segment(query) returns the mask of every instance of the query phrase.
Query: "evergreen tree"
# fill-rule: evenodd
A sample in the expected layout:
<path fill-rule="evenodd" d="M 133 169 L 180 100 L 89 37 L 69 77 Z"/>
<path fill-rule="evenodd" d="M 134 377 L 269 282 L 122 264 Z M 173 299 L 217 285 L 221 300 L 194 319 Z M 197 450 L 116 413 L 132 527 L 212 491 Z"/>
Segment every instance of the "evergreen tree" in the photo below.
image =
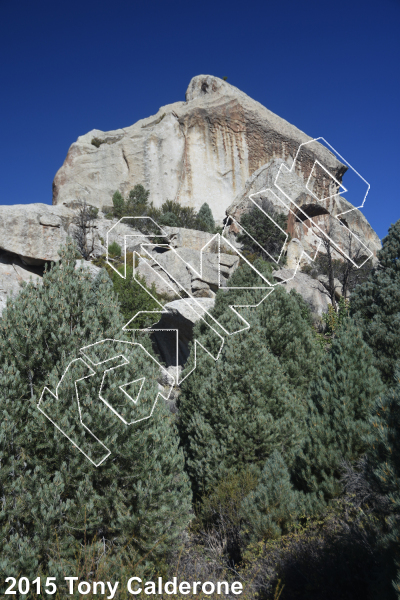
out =
<path fill-rule="evenodd" d="M 115 241 L 113 241 L 108 247 L 108 253 L 109 257 L 116 258 L 120 258 L 122 253 L 122 249 L 120 245 Z"/>
<path fill-rule="evenodd" d="M 274 291 L 260 306 L 257 310 L 257 318 L 259 322 L 260 332 L 273 355 L 277 357 L 285 371 L 289 382 L 297 394 L 302 394 L 307 388 L 310 381 L 315 375 L 322 360 L 323 355 L 312 328 L 308 308 L 299 294 L 293 290 L 288 294 L 282 287 L 277 286 Z"/>
<path fill-rule="evenodd" d="M 368 450 L 364 439 L 370 428 L 369 415 L 377 394 L 382 390 L 382 383 L 378 372 L 373 365 L 373 357 L 372 352 L 362 339 L 362 333 L 349 318 L 344 323 L 333 340 L 331 350 L 326 356 L 317 377 L 311 382 L 309 390 L 307 425 L 308 435 L 296 463 L 295 476 L 298 485 L 305 491 L 322 494 L 328 499 L 336 496 L 340 491 L 340 462 L 344 459 L 352 462 Z"/>
<path fill-rule="evenodd" d="M 260 476 L 255 490 L 250 492 L 242 502 L 241 514 L 250 538 L 254 542 L 279 537 L 286 532 L 296 519 L 306 511 L 309 516 L 313 510 L 311 503 L 311 498 L 315 501 L 312 497 L 294 489 L 291 480 L 290 474 L 286 464 L 281 454 L 276 449 L 266 462 Z"/>
<path fill-rule="evenodd" d="M 272 291 L 265 289 L 239 289 L 265 284 L 253 269 L 245 264 L 235 272 L 227 284 L 235 289 L 218 291 L 212 315 L 228 332 L 242 329 L 246 326 L 231 309 L 231 305 L 260 305 L 253 308 L 237 308 L 240 315 L 250 323 L 250 329 L 225 337 L 225 343 L 217 363 L 205 356 L 198 356 L 196 370 L 183 382 L 179 405 L 180 433 L 187 460 L 187 467 L 195 493 L 203 493 L 228 473 L 237 472 L 253 462 L 261 469 L 269 455 L 277 448 L 290 466 L 295 450 L 302 442 L 305 422 L 303 391 L 311 378 L 316 374 L 322 355 L 309 322 L 307 312 L 296 294 L 287 294 L 281 287 Z M 216 356 L 220 342 L 204 322 L 195 325 L 194 338 Z M 264 275 L 270 275 L 271 266 L 260 259 L 253 264 Z M 188 361 L 188 369 L 193 368 L 193 350 Z"/>
<path fill-rule="evenodd" d="M 279 449 L 290 464 L 297 447 L 301 443 L 304 417 L 302 404 L 291 395 L 285 374 L 278 361 L 268 349 L 256 328 L 252 327 L 249 331 L 234 335 L 226 339 L 220 358 L 216 362 L 202 355 L 198 357 L 197 368 L 182 384 L 182 391 L 179 401 L 179 425 L 181 440 L 187 460 L 187 468 L 195 492 L 200 494 L 211 489 L 217 482 L 229 474 L 237 473 L 250 464 L 260 469 L 268 457 L 275 449 Z"/>
<path fill-rule="evenodd" d="M 128 552 L 148 569 L 173 548 L 179 534 L 189 521 L 190 489 L 183 468 L 183 457 L 170 415 L 163 402 L 159 400 L 150 419 L 145 418 L 158 393 L 157 380 L 159 369 L 142 348 L 131 344 L 121 329 L 124 322 L 109 277 L 102 271 L 93 283 L 86 269 L 75 270 L 75 248 L 69 247 L 61 253 L 61 261 L 44 274 L 42 286 L 26 285 L 17 297 L 9 301 L 0 324 L 0 405 L 1 413 L 0 436 L 0 490 L 2 499 L 0 571 L 3 577 L 21 574 L 34 579 L 40 570 L 55 576 L 74 575 L 69 564 L 77 550 L 86 542 L 110 546 L 122 557 Z M 110 371 L 103 381 L 104 367 L 94 367 L 92 376 L 84 379 L 90 369 L 81 361 L 69 362 L 79 357 L 78 349 L 107 338 L 112 341 L 91 350 L 95 355 L 94 363 L 108 359 L 107 368 L 121 364 L 121 358 L 109 360 L 122 353 L 129 359 L 129 364 Z M 64 374 L 57 400 L 48 393 L 41 405 L 57 425 L 89 455 L 95 458 L 105 456 L 105 446 L 113 453 L 96 468 L 37 408 L 44 384 L 53 392 Z M 133 406 L 118 386 L 138 378 L 138 373 L 145 378 L 138 402 Z M 77 409 L 75 385 L 79 393 L 82 419 L 96 438 L 81 426 Z M 128 421 L 144 419 L 128 427 L 121 419 Z M 100 386 L 102 395 L 115 412 L 99 398 Z"/>
<path fill-rule="evenodd" d="M 400 467 L 400 362 L 395 372 L 395 386 L 377 399 L 376 403 L 372 412 L 371 423 L 371 432 L 366 439 L 369 449 L 369 467 L 367 471 L 368 478 L 377 486 L 378 491 L 386 500 L 386 506 L 389 512 L 385 525 L 386 532 L 383 536 L 383 545 L 390 549 L 397 564 L 398 569 L 397 580 L 392 583 L 400 599 Z"/>
<path fill-rule="evenodd" d="M 123 197 L 119 191 L 117 190 L 112 197 L 113 207 L 114 216 L 118 218 L 122 217 L 125 211 L 125 201 Z"/>
<path fill-rule="evenodd" d="M 127 215 L 134 216 L 139 216 L 145 214 L 147 209 L 149 205 L 149 199 L 150 191 L 145 189 L 142 184 L 136 184 L 132 190 L 130 190 L 126 204 L 126 208 L 125 211 Z"/>
<path fill-rule="evenodd" d="M 363 332 L 364 341 L 372 348 L 375 358 L 375 364 L 380 371 L 384 382 L 388 385 L 392 385 L 395 365 L 400 356 L 400 220 L 391 226 L 387 236 L 383 239 L 382 248 L 378 253 L 379 263 L 366 282 L 356 288 L 351 298 L 351 312 L 359 322 Z"/>
<path fill-rule="evenodd" d="M 208 204 L 204 203 L 201 207 L 197 215 L 196 220 L 196 229 L 210 233 L 214 233 L 215 227 L 215 223 L 212 212 Z"/>
<path fill-rule="evenodd" d="M 270 202 L 265 202 L 263 208 L 266 214 L 254 206 L 248 213 L 244 213 L 240 219 L 240 223 L 247 233 L 243 232 L 238 236 L 238 241 L 242 243 L 244 251 L 266 259 L 265 251 L 272 259 L 276 260 L 279 258 L 283 245 L 287 239 L 285 233 L 287 226 L 288 215 L 278 213 Z"/>
<path fill-rule="evenodd" d="M 247 309 L 239 308 L 238 312 L 247 320 L 252 319 L 256 328 L 269 349 L 278 359 L 289 378 L 289 382 L 298 393 L 306 390 L 310 381 L 317 372 L 323 355 L 312 328 L 312 321 L 308 307 L 302 297 L 293 289 L 288 295 L 282 286 L 276 286 L 270 295 L 268 289 L 253 289 L 258 287 L 267 285 L 250 266 L 245 264 L 239 267 L 231 277 L 227 285 L 232 289 L 218 291 L 212 315 L 222 324 L 229 328 L 230 322 L 243 327 L 244 323 L 235 318 L 230 306 L 234 305 L 245 306 L 255 305 L 255 309 Z M 269 281 L 273 281 L 272 272 L 273 266 L 261 259 L 256 259 L 252 266 Z M 199 324 L 198 337 L 203 335 L 207 338 L 207 329 Z M 262 302 L 265 295 L 269 296 Z"/>
<path fill-rule="evenodd" d="M 120 307 L 126 323 L 141 311 L 161 311 L 161 307 L 148 293 L 144 278 L 141 278 L 142 287 L 132 276 L 133 267 L 126 266 L 126 279 L 121 277 L 114 271 L 112 275 L 113 287 L 118 296 Z M 148 326 L 154 323 L 160 318 L 156 312 L 154 315 L 143 314 L 138 316 L 130 325 L 130 328 L 140 328 Z M 149 291 L 154 296 L 158 295 L 154 285 Z"/>
<path fill-rule="evenodd" d="M 191 207 L 184 207 L 178 202 L 170 200 L 166 200 L 161 207 L 161 221 L 164 215 L 170 222 L 176 223 L 173 226 L 181 227 L 191 229 L 195 229 L 196 223 L 196 215 L 195 210 Z M 176 218 L 173 220 L 172 214 Z"/>
<path fill-rule="evenodd" d="M 162 214 L 158 220 L 158 224 L 166 226 L 171 227 L 180 227 L 180 221 L 177 215 L 172 212 L 164 212 L 166 213 Z"/>

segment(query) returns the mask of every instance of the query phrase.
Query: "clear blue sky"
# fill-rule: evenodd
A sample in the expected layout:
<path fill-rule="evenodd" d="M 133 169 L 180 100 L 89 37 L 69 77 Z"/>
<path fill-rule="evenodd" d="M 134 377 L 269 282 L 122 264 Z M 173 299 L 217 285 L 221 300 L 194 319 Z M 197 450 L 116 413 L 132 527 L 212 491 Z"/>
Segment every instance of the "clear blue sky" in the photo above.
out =
<path fill-rule="evenodd" d="M 183 99 L 190 78 L 201 73 L 227 77 L 228 81 L 313 137 L 322 136 L 346 158 L 372 185 L 363 211 L 381 238 L 385 235 L 390 224 L 400 218 L 399 174 L 400 168 L 400 0 L 354 0 L 285 2 L 206 0 L 195 2 L 176 0 L 157 2 L 72 0 L 68 2 L 0 0 L 1 137 L 0 204 L 41 202 L 51 204 L 53 177 L 63 162 L 71 142 L 91 129 L 109 130 L 131 125 L 139 119 L 155 113 L 161 105 Z"/>

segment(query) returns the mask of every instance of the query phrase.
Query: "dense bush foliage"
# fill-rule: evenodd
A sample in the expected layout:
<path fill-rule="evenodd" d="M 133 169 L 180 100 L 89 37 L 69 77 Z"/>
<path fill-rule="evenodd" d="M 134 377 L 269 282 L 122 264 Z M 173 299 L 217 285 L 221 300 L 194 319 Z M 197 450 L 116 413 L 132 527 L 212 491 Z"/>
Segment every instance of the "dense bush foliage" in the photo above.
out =
<path fill-rule="evenodd" d="M 171 227 L 179 227 L 204 231 L 211 233 L 215 233 L 215 224 L 211 209 L 205 202 L 196 214 L 195 208 L 182 206 L 179 202 L 168 200 L 165 201 L 160 208 L 154 207 L 153 203 L 149 201 L 150 192 L 144 188 L 142 184 L 137 184 L 129 193 L 126 201 L 119 191 L 116 191 L 113 196 L 113 216 L 119 218 L 124 216 L 139 217 L 149 217 L 159 225 Z M 156 227 L 149 222 L 143 222 L 141 229 L 144 230 L 147 226 L 149 234 L 156 231 Z"/>
<path fill-rule="evenodd" d="M 132 277 L 133 268 L 127 265 L 126 270 L 126 277 L 122 278 L 115 271 L 111 274 L 114 291 L 117 295 L 120 308 L 126 323 L 135 317 L 135 319 L 130 323 L 129 328 L 136 329 L 148 326 L 160 319 L 158 313 L 151 314 L 152 311 L 161 311 L 161 306 L 154 298 L 159 298 L 154 285 L 149 289 L 146 285 L 144 278 L 137 281 Z M 121 274 L 124 267 L 120 267 Z M 153 297 L 149 296 L 149 292 Z"/>
<path fill-rule="evenodd" d="M 83 421 L 113 454 L 97 468 L 36 408 L 45 384 L 54 391 L 70 361 L 79 358 L 79 348 L 106 338 L 120 341 L 99 351 L 99 361 L 123 353 L 131 362 L 120 370 L 122 381 L 130 382 L 138 369 L 146 377 L 139 403 L 134 407 L 135 420 L 145 416 L 157 395 L 158 367 L 140 346 L 125 344 L 129 339 L 121 330 L 124 322 L 109 277 L 103 272 L 93 281 L 85 269 L 75 269 L 75 249 L 70 247 L 62 253 L 60 263 L 44 273 L 42 286 L 26 285 L 16 299 L 8 302 L 0 327 L 0 399 L 1 407 L 0 448 L 1 530 L 2 546 L 0 568 L 2 578 L 23 573 L 25 577 L 35 578 L 40 571 L 61 576 L 71 570 L 70 563 L 85 542 L 110 549 L 110 555 L 143 561 L 141 566 L 149 571 L 172 550 L 180 533 L 190 520 L 190 492 L 174 425 L 164 403 L 158 401 L 151 419 L 127 427 L 99 398 L 98 393 L 102 380 L 102 371 L 78 383 Z M 88 374 L 87 365 L 77 362 L 67 371 L 58 399 L 47 394 L 45 405 L 53 420 L 95 460 L 104 456 L 104 447 L 85 432 L 79 422 L 74 380 Z M 102 395 L 114 397 L 119 383 L 110 376 L 102 389 Z M 131 411 L 130 407 L 119 400 L 119 411 Z"/>
<path fill-rule="evenodd" d="M 78 575 L 88 579 L 117 579 L 138 574 L 152 578 L 162 574 L 192 581 L 242 580 L 245 600 L 400 599 L 400 220 L 384 239 L 377 266 L 352 283 L 350 300 L 343 300 L 326 317 L 325 334 L 315 331 L 308 306 L 296 292 L 279 287 L 271 291 L 253 269 L 243 263 L 230 278 L 228 289 L 218 290 L 212 315 L 223 327 L 224 344 L 217 362 L 197 346 L 197 368 L 180 386 L 176 414 L 171 414 L 163 401 L 158 401 L 152 417 L 127 428 L 98 396 L 103 370 L 74 384 L 86 374 L 82 362 L 66 373 L 58 398 L 47 394 L 44 405 L 58 423 L 95 458 L 104 452 L 77 420 L 76 388 L 79 392 L 83 420 L 113 454 L 98 468 L 94 467 L 36 407 L 46 384 L 53 392 L 70 361 L 79 357 L 79 349 L 102 339 L 120 340 L 99 350 L 98 360 L 108 360 L 124 348 L 130 363 L 116 372 L 135 389 L 137 366 L 147 377 L 141 405 L 122 404 L 118 378 L 106 380 L 101 393 L 117 412 L 145 417 L 146 408 L 159 390 L 159 371 L 150 357 L 125 334 L 121 327 L 140 311 L 159 310 L 157 292 L 132 279 L 129 266 L 124 280 L 109 267 L 92 280 L 86 270 L 75 267 L 76 247 L 64 248 L 60 263 L 45 271 L 42 286 L 25 285 L 17 297 L 9 301 L 0 323 L 0 488 L 1 576 Z M 153 215 L 160 224 L 214 231 L 213 215 L 206 204 L 196 213 L 169 200 L 158 210 L 152 206 L 144 186 L 135 186 L 126 199 L 118 192 L 113 197 L 114 215 Z M 269 220 L 260 226 L 251 212 L 241 220 L 253 237 L 265 236 L 262 247 L 275 258 L 284 240 Z M 218 325 L 208 316 L 194 326 L 194 337 L 216 357 L 222 341 L 207 324 Z M 271 281 L 273 266 L 261 250 L 243 238 L 246 251 L 254 257 L 253 267 Z M 111 248 L 115 268 L 122 269 L 120 247 Z M 138 327 L 158 319 L 144 314 L 134 321 Z M 192 346 L 185 372 L 194 367 L 194 350 Z M 154 351 L 145 335 L 140 340 L 150 354 Z"/>
<path fill-rule="evenodd" d="M 265 260 L 273 260 L 277 261 L 280 257 L 284 244 L 287 238 L 286 232 L 288 216 L 276 211 L 271 203 L 264 203 L 263 210 L 254 207 L 248 212 L 242 215 L 240 219 L 240 223 L 244 230 L 238 237 L 238 241 L 242 242 L 244 251 L 262 258 Z"/>
<path fill-rule="evenodd" d="M 179 404 L 179 425 L 181 438 L 187 461 L 187 467 L 195 493 L 202 494 L 211 488 L 217 481 L 250 465 L 259 470 L 275 449 L 284 453 L 287 464 L 291 464 L 304 436 L 305 406 L 301 392 L 318 367 L 322 357 L 320 348 L 312 332 L 309 322 L 302 314 L 302 306 L 295 295 L 285 293 L 280 287 L 268 296 L 269 290 L 234 290 L 218 294 L 213 314 L 226 329 L 232 331 L 243 323 L 230 308 L 231 304 L 246 305 L 258 304 L 266 296 L 257 309 L 244 308 L 239 312 L 250 324 L 250 330 L 227 337 L 219 361 L 202 355 L 195 371 L 183 384 Z M 230 280 L 230 286 L 260 285 L 259 277 L 247 265 L 238 269 Z M 195 328 L 195 337 L 204 347 L 212 349 L 215 343 L 213 332 L 203 322 Z M 254 264 L 259 271 L 269 273 L 269 266 L 260 260 Z"/>
<path fill-rule="evenodd" d="M 380 540 L 382 549 L 388 549 L 394 557 L 398 569 L 397 578 L 394 584 L 396 591 L 400 597 L 400 448 L 400 362 L 395 372 L 395 386 L 387 391 L 383 396 L 378 398 L 372 412 L 369 436 L 365 436 L 370 445 L 370 458 L 365 475 L 372 485 L 376 487 L 379 495 L 384 498 L 385 516 L 384 525 Z"/>
<path fill-rule="evenodd" d="M 317 377 L 310 383 L 307 395 L 308 405 L 308 426 L 304 445 L 297 459 L 295 478 L 302 489 L 323 494 L 325 499 L 337 497 L 341 491 L 340 478 L 340 464 L 342 460 L 355 461 L 367 451 L 366 436 L 370 430 L 369 417 L 376 397 L 382 390 L 382 383 L 378 372 L 373 365 L 373 355 L 370 349 L 363 341 L 361 332 L 350 319 L 344 321 L 332 343 L 331 349 L 324 359 Z"/>
<path fill-rule="evenodd" d="M 393 386 L 395 365 L 400 356 L 400 338 L 399 334 L 400 324 L 400 220 L 390 227 L 388 234 L 382 241 L 382 248 L 378 253 L 379 264 L 373 270 L 369 278 L 354 291 L 351 300 L 351 312 L 360 323 L 365 342 L 370 346 L 373 351 L 376 365 L 380 372 L 385 383 Z"/>

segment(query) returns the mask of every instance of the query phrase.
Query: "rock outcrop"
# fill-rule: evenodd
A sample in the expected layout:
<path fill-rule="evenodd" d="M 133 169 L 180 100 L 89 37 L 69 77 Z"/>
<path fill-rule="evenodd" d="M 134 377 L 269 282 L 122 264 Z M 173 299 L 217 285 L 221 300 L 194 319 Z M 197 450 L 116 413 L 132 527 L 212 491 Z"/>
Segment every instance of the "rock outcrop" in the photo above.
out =
<path fill-rule="evenodd" d="M 7 305 L 7 298 L 16 297 L 21 290 L 22 284 L 31 282 L 36 286 L 42 284 L 43 270 L 41 266 L 26 265 L 17 255 L 7 252 L 0 252 L 0 318 Z M 76 260 L 76 269 L 82 268 L 89 271 L 90 275 L 95 278 L 101 269 L 95 265 L 87 261 Z"/>
<path fill-rule="evenodd" d="M 135 184 L 140 183 L 150 190 L 150 197 L 156 207 L 168 199 L 177 201 L 184 205 L 198 209 L 205 201 L 209 204 L 217 221 L 222 221 L 226 209 L 244 186 L 250 175 L 273 158 L 281 158 L 291 164 L 300 145 L 311 138 L 233 86 L 216 77 L 201 75 L 192 79 L 186 93 L 186 102 L 177 102 L 160 108 L 156 115 L 141 120 L 131 126 L 108 132 L 93 130 L 81 136 L 71 145 L 64 163 L 57 173 L 53 183 L 53 204 L 69 206 L 83 197 L 91 205 L 99 207 L 110 206 L 113 193 L 119 188 L 125 195 Z M 303 163 L 298 165 L 299 172 L 308 168 L 316 158 L 340 181 L 346 169 L 325 146 L 316 144 L 313 151 L 304 153 Z"/>
<path fill-rule="evenodd" d="M 286 267 L 274 273 L 277 280 L 291 279 L 285 285 L 287 290 L 294 288 L 300 292 L 317 316 L 326 311 L 329 304 L 323 280 L 317 281 L 301 273 L 290 279 L 300 262 L 314 255 L 320 241 L 318 227 L 333 237 L 340 251 L 345 250 L 351 233 L 358 240 L 361 259 L 371 255 L 374 261 L 381 242 L 365 217 L 338 193 L 346 167 L 329 150 L 228 83 L 216 77 L 202 75 L 192 78 L 186 93 L 186 100 L 163 107 L 154 116 L 141 120 L 129 127 L 109 132 L 94 130 L 82 136 L 70 147 L 66 160 L 56 175 L 53 186 L 53 206 L 34 204 L 0 207 L 0 311 L 7 296 L 18 292 L 21 282 L 32 278 L 39 283 L 44 263 L 59 260 L 58 249 L 77 232 L 76 219 L 79 199 L 104 210 L 110 206 L 113 192 L 118 188 L 125 194 L 138 182 L 150 190 L 150 199 L 159 207 L 167 198 L 197 209 L 205 202 L 209 204 L 217 221 L 229 223 L 228 237 L 233 247 L 241 248 L 237 238 L 241 216 L 253 206 L 248 196 L 253 195 L 259 207 L 287 214 L 290 242 L 285 245 Z M 116 241 L 124 251 L 140 253 L 139 270 L 149 286 L 154 282 L 156 290 L 172 300 L 181 286 L 193 297 L 212 301 L 219 286 L 223 287 L 239 264 L 239 258 L 226 243 L 219 251 L 212 234 L 179 228 L 165 227 L 157 239 L 159 245 L 142 250 L 141 243 L 154 244 L 157 236 L 144 236 L 126 221 L 108 220 L 101 210 L 87 234 L 92 258 L 105 255 L 107 243 Z M 288 193 L 293 203 L 275 186 L 279 172 L 284 175 L 281 189 Z M 167 241 L 172 248 L 161 247 Z"/>
<path fill-rule="evenodd" d="M 256 171 L 247 181 L 244 187 L 227 209 L 227 215 L 239 223 L 243 214 L 255 207 L 249 196 L 268 214 L 272 216 L 274 211 L 288 216 L 288 230 L 291 240 L 286 250 L 288 268 L 295 268 L 304 251 L 312 258 L 321 239 L 320 230 L 326 233 L 336 243 L 338 248 L 346 254 L 357 255 L 358 260 L 365 259 L 371 255 L 374 261 L 377 252 L 382 246 L 379 238 L 360 210 L 358 210 L 341 195 L 334 193 L 325 199 L 319 200 L 308 190 L 302 175 L 295 172 L 288 173 L 283 167 L 290 167 L 283 159 L 273 159 Z M 279 182 L 285 194 L 276 186 L 278 173 L 283 173 L 283 183 Z M 233 221 L 229 229 L 233 237 L 238 231 L 238 227 Z M 338 252 L 335 258 L 342 258 Z M 353 235 L 349 243 L 350 231 Z M 308 262 L 305 256 L 302 263 Z M 319 251 L 324 252 L 323 245 Z"/>
<path fill-rule="evenodd" d="M 273 277 L 277 282 L 281 282 L 283 287 L 288 293 L 293 289 L 301 295 L 309 307 L 313 317 L 322 317 L 322 314 L 328 312 L 328 306 L 331 302 L 327 291 L 323 284 L 304 273 L 295 272 L 293 269 L 282 269 L 273 272 Z"/>
<path fill-rule="evenodd" d="M 42 265 L 47 261 L 59 261 L 58 249 L 65 243 L 68 231 L 75 213 L 71 209 L 64 206 L 51 206 L 43 204 L 0 206 L 0 249 L 18 255 L 26 265 Z"/>
<path fill-rule="evenodd" d="M 170 250 L 160 253 L 156 250 L 152 253 L 153 259 L 141 259 L 137 270 L 145 279 L 148 285 L 154 284 L 158 293 L 173 297 L 181 288 L 196 298 L 214 298 L 218 287 L 224 287 L 229 277 L 239 265 L 239 259 L 238 255 L 227 254 L 222 252 L 218 253 L 202 252 L 185 247 L 180 247 L 176 251 Z"/>

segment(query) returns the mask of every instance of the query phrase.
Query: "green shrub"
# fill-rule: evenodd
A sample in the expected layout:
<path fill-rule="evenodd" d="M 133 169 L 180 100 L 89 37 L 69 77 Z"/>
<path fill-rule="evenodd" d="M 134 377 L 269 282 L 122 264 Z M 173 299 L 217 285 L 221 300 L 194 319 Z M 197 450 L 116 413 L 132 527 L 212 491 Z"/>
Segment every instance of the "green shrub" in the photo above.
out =
<path fill-rule="evenodd" d="M 297 459 L 294 476 L 299 487 L 306 491 L 321 494 L 328 500 L 339 495 L 342 488 L 340 481 L 341 477 L 340 465 L 342 460 L 355 461 L 367 451 L 365 437 L 370 430 L 369 416 L 376 397 L 382 390 L 382 382 L 378 371 L 373 365 L 374 360 L 372 352 L 362 338 L 362 331 L 348 318 L 343 323 L 332 342 L 331 350 L 326 354 L 318 375 L 310 382 L 308 394 L 307 434 L 304 445 Z"/>
<path fill-rule="evenodd" d="M 178 216 L 172 212 L 166 212 L 160 216 L 158 220 L 158 224 L 166 226 L 171 227 L 180 227 L 180 222 Z"/>
<path fill-rule="evenodd" d="M 125 211 L 125 201 L 121 193 L 117 190 L 112 197 L 113 207 L 114 216 L 118 218 L 122 217 Z"/>
<path fill-rule="evenodd" d="M 108 247 L 108 252 L 109 256 L 113 258 L 117 258 L 121 257 L 122 251 L 121 246 L 115 241 L 113 241 Z"/>
<path fill-rule="evenodd" d="M 215 227 L 215 223 L 212 212 L 208 204 L 204 203 L 201 207 L 196 217 L 196 229 L 210 233 L 214 233 Z"/>
<path fill-rule="evenodd" d="M 276 211 L 273 206 L 268 204 L 265 208 L 265 212 L 270 216 L 266 216 L 262 211 L 255 207 L 241 216 L 240 223 L 246 231 L 238 235 L 238 241 L 243 244 L 243 249 L 248 252 L 266 259 L 266 252 L 272 260 L 278 260 L 287 236 L 283 232 L 287 230 L 287 216 Z M 276 224 L 271 220 L 272 218 Z"/>
<path fill-rule="evenodd" d="M 125 216 L 138 216 L 145 215 L 149 205 L 149 197 L 150 191 L 145 189 L 143 185 L 137 183 L 132 190 L 130 190 L 126 203 L 125 210 Z"/>
<path fill-rule="evenodd" d="M 255 309 L 241 309 L 240 313 L 251 325 L 249 330 L 227 337 L 217 362 L 199 352 L 196 370 L 183 382 L 179 402 L 179 428 L 188 471 L 196 494 L 203 495 L 225 477 L 237 473 L 251 465 L 260 471 L 274 450 L 282 451 L 289 466 L 303 440 L 305 423 L 304 403 L 301 392 L 307 388 L 309 380 L 317 371 L 322 355 L 308 322 L 302 317 L 301 309 L 295 297 L 278 288 Z M 218 292 L 212 314 L 229 332 L 244 324 L 230 308 L 231 304 L 248 305 L 259 303 L 268 292 L 264 290 L 237 290 Z M 247 266 L 238 269 L 229 281 L 231 286 L 256 286 L 260 283 L 257 274 Z M 216 351 L 213 332 L 203 323 L 199 322 L 194 329 L 195 338 L 210 351 Z M 262 271 L 271 267 L 259 260 L 256 267 Z M 187 368 L 192 368 L 194 359 L 192 349 Z"/>
<path fill-rule="evenodd" d="M 43 571 L 61 579 L 66 575 L 76 575 L 74 557 L 87 543 L 112 548 L 111 555 L 117 558 L 130 546 L 129 556 L 141 560 L 142 567 L 149 572 L 175 547 L 181 531 L 190 521 L 190 492 L 183 466 L 183 457 L 171 417 L 164 403 L 159 401 L 150 418 L 127 427 L 98 397 L 99 389 L 108 398 L 118 391 L 118 380 L 102 383 L 102 368 L 92 376 L 76 383 L 79 394 L 82 419 L 113 454 L 97 468 L 36 408 L 45 384 L 54 391 L 71 360 L 78 358 L 80 348 L 104 339 L 118 340 L 116 349 L 105 346 L 99 352 L 99 361 L 121 353 L 120 345 L 131 362 L 117 372 L 125 381 L 132 381 L 136 364 L 146 379 L 135 414 L 139 420 L 158 393 L 159 367 L 137 346 L 127 346 L 130 337 L 121 330 L 124 322 L 109 278 L 102 271 L 93 282 L 86 269 L 75 269 L 75 251 L 71 246 L 61 254 L 61 262 L 45 272 L 42 285 L 26 284 L 16 298 L 9 299 L 0 326 L 0 408 L 1 412 L 0 435 L 0 490 L 2 501 L 0 530 L 2 542 L 0 569 L 1 578 L 23 575 L 31 579 Z M 88 373 L 83 363 L 74 362 L 65 376 L 57 398 L 47 395 L 46 406 L 54 421 L 74 439 L 82 433 L 81 441 L 86 451 L 101 458 L 105 450 L 82 428 L 77 408 L 75 381 Z"/>
<path fill-rule="evenodd" d="M 351 313 L 357 320 L 362 330 L 364 339 L 374 352 L 375 364 L 381 373 L 384 382 L 391 387 L 394 383 L 395 366 L 400 356 L 400 220 L 390 227 L 388 234 L 382 241 L 382 248 L 378 253 L 379 264 L 373 269 L 365 283 L 357 286 L 351 297 Z"/>
<path fill-rule="evenodd" d="M 120 276 L 114 271 L 112 275 L 113 287 L 117 295 L 121 310 L 126 323 L 141 311 L 161 311 L 160 304 L 149 295 L 148 290 L 153 296 L 158 299 L 158 295 L 154 285 L 149 289 L 146 285 L 144 278 L 140 278 L 140 283 L 132 278 L 133 268 L 127 265 L 125 279 Z M 159 313 L 149 314 L 144 313 L 140 315 L 130 324 L 130 328 L 140 328 L 148 326 L 158 321 L 160 317 Z M 123 269 L 121 268 L 121 274 Z"/>

